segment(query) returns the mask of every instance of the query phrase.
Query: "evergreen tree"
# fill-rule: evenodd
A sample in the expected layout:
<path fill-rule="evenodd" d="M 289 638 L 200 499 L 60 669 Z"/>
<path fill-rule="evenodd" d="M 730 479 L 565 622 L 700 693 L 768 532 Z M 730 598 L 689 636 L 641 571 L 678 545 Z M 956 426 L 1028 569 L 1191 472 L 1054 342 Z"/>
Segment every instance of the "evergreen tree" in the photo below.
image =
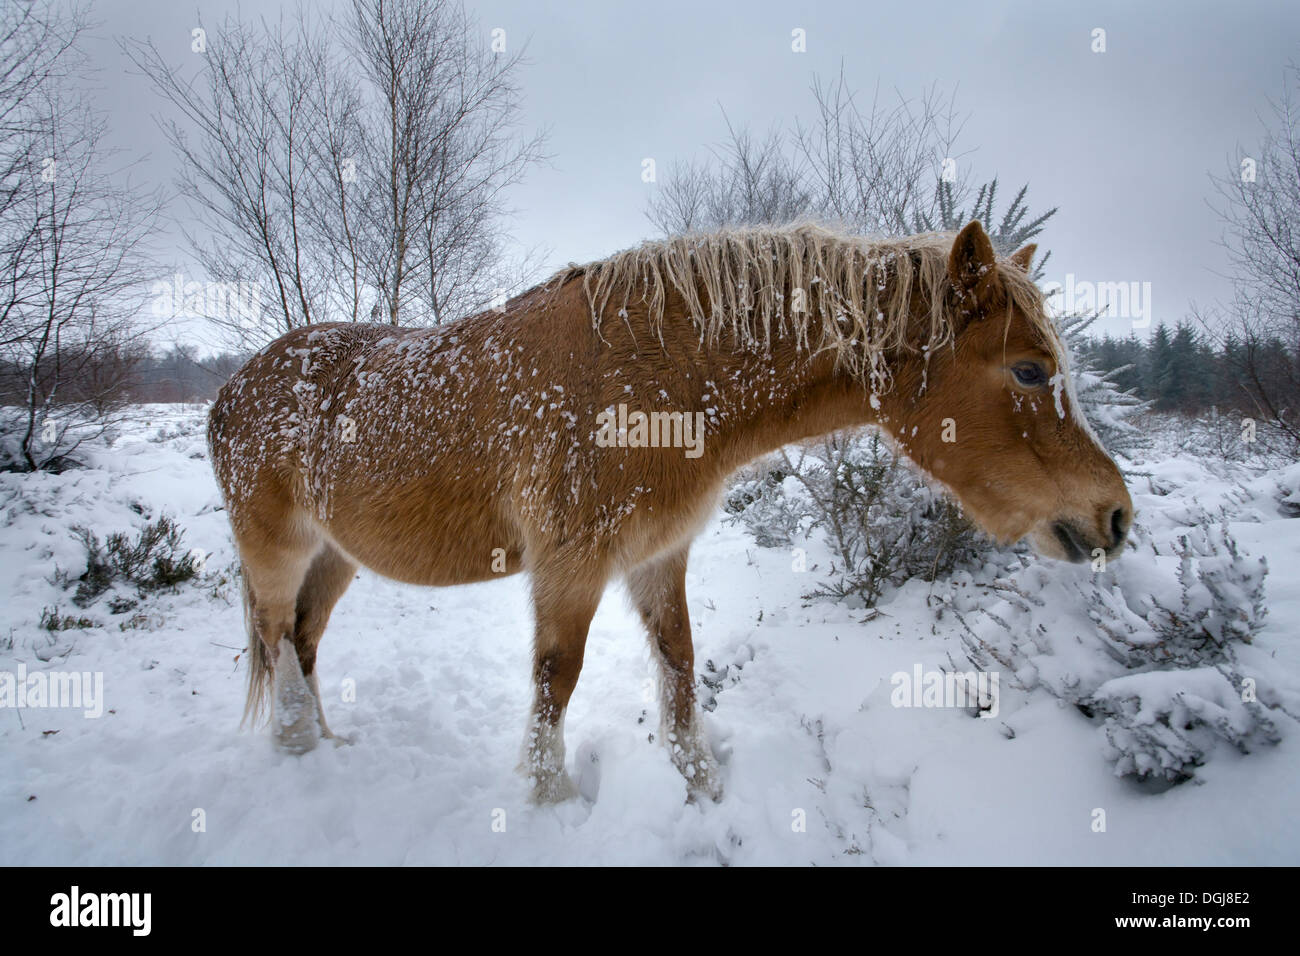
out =
<path fill-rule="evenodd" d="M 1173 410 L 1190 411 L 1201 406 L 1203 402 L 1200 388 L 1197 381 L 1199 366 L 1197 359 L 1198 343 L 1192 327 L 1186 321 L 1179 321 L 1169 345 L 1169 360 L 1166 379 L 1162 388 L 1162 399 L 1166 407 Z"/>
<path fill-rule="evenodd" d="M 1170 387 L 1172 363 L 1172 337 L 1167 326 L 1162 321 L 1157 326 L 1148 346 L 1144 372 L 1147 394 L 1154 402 L 1158 410 L 1168 410 L 1173 407 Z"/>
<path fill-rule="evenodd" d="M 1241 386 L 1240 371 L 1244 366 L 1243 346 L 1240 338 L 1230 329 L 1224 336 L 1220 352 L 1217 357 L 1213 391 L 1215 405 L 1225 408 L 1238 408 L 1244 396 Z"/>
<path fill-rule="evenodd" d="M 977 219 L 984 224 L 995 251 L 1000 255 L 1007 255 L 1026 245 L 1041 233 L 1047 222 L 1057 211 L 1057 206 L 1030 218 L 1026 198 L 1028 186 L 1024 184 L 1001 216 L 996 218 L 994 210 L 999 183 L 997 177 L 979 187 L 976 197 L 968 211 L 959 208 L 954 185 L 952 181 L 940 181 L 936 188 L 936 213 L 916 212 L 913 218 L 913 231 L 917 233 L 935 231 L 958 231 L 971 221 Z M 1031 275 L 1037 280 L 1042 277 L 1045 264 L 1050 256 L 1048 251 L 1031 270 Z"/>

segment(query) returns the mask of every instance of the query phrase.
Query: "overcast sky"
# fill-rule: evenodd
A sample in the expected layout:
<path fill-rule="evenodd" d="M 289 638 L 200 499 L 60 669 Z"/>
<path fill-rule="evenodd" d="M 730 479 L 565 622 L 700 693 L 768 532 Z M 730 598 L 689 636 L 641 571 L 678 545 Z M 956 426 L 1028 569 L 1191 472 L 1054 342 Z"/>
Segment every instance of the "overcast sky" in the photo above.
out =
<path fill-rule="evenodd" d="M 642 182 L 642 159 L 654 158 L 661 174 L 674 159 L 701 158 L 724 137 L 723 108 L 732 121 L 762 131 L 810 113 L 812 80 L 843 68 L 852 86 L 868 94 L 878 85 L 914 97 L 932 84 L 955 94 L 967 121 L 962 140 L 976 182 L 998 174 L 1007 193 L 1028 182 L 1031 208 L 1061 207 L 1039 241 L 1053 252 L 1049 281 L 1150 282 L 1154 320 L 1177 321 L 1193 299 L 1203 304 L 1228 297 L 1218 225 L 1210 208 L 1208 174 L 1251 152 L 1290 62 L 1300 61 L 1300 3 L 1288 2 L 927 2 L 655 2 L 480 0 L 467 4 L 486 32 L 503 27 L 511 50 L 526 42 L 529 61 L 522 72 L 526 119 L 550 130 L 551 164 L 534 170 L 512 196 L 511 234 L 524 246 L 545 246 L 548 266 L 600 258 L 654 233 L 644 213 L 653 184 Z M 276 17 L 280 3 L 204 1 L 192 6 L 172 0 L 97 0 L 95 57 L 116 144 L 149 156 L 148 174 L 170 182 L 173 159 L 152 118 L 165 107 L 118 53 L 114 36 L 152 37 L 178 63 L 189 55 L 191 27 L 217 24 L 227 12 Z M 791 50 L 791 30 L 806 30 L 806 53 Z M 1109 319 L 1106 330 L 1127 335 L 1131 320 Z M 1092 52 L 1096 28 L 1105 29 L 1106 52 Z"/>

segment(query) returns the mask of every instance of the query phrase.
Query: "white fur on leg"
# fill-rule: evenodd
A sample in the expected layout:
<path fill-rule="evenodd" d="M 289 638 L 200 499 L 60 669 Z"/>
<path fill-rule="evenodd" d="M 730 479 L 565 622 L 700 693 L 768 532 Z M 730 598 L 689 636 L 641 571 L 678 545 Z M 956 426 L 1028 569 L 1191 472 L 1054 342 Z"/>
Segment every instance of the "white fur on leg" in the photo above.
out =
<path fill-rule="evenodd" d="M 274 689 L 272 713 L 272 727 L 277 746 L 288 753 L 303 754 L 315 748 L 320 734 L 319 710 L 315 694 L 303 675 L 296 650 L 291 641 L 284 639 L 278 643 L 278 653 L 274 668 Z"/>
<path fill-rule="evenodd" d="M 565 769 L 564 725 L 565 712 L 561 711 L 559 718 L 552 727 L 538 718 L 535 711 L 531 718 L 524 742 L 520 771 L 528 777 L 532 786 L 532 801 L 538 804 L 559 803 L 577 796 L 578 791 Z"/>
<path fill-rule="evenodd" d="M 722 798 L 722 787 L 719 777 L 717 761 L 701 730 L 697 713 L 693 711 L 675 726 L 670 725 L 670 703 L 665 699 L 661 711 L 661 737 L 669 751 L 671 761 L 686 780 L 690 798 L 703 794 L 716 802 Z"/>
<path fill-rule="evenodd" d="M 652 641 L 651 648 L 658 665 L 658 684 L 660 707 L 660 739 L 669 752 L 671 762 L 684 777 L 688 788 L 688 800 L 693 801 L 698 795 L 706 795 L 716 803 L 722 796 L 722 788 L 719 776 L 719 765 L 701 731 L 698 709 L 692 694 L 690 709 L 684 714 L 678 714 L 676 687 L 682 677 L 681 673 L 670 666 Z"/>

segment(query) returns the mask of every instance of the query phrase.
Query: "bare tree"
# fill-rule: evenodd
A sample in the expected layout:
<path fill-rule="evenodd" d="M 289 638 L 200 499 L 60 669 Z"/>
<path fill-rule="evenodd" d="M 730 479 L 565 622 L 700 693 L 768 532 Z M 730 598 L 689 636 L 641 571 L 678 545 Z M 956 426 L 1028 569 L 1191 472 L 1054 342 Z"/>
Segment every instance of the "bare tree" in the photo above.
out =
<path fill-rule="evenodd" d="M 712 161 L 676 163 L 670 166 L 662 186 L 653 196 L 647 215 L 666 234 L 700 231 L 721 226 L 788 222 L 820 211 L 819 200 L 813 193 L 806 169 L 799 156 L 788 149 L 787 137 L 774 128 L 759 140 L 748 129 L 735 127 L 723 112 L 729 138 L 713 151 Z"/>
<path fill-rule="evenodd" d="M 373 218 L 370 268 L 379 292 L 381 311 L 392 324 L 439 322 L 487 304 L 501 279 L 502 239 L 496 227 L 504 211 L 503 195 L 541 155 L 543 135 L 516 136 L 521 94 L 514 79 L 522 54 L 491 51 L 460 4 L 442 0 L 353 0 L 347 46 L 367 82 L 365 173 L 372 178 L 368 212 Z"/>
<path fill-rule="evenodd" d="M 14 154 L 25 158 L 8 182 L 7 210 L 0 226 L 0 245 L 5 251 L 0 278 L 4 288 L 3 336 L 0 340 L 0 399 L 6 406 L 2 425 L 8 465 L 32 469 L 57 466 L 83 441 L 106 430 L 125 401 L 130 370 L 141 350 L 141 329 L 132 321 L 141 297 L 147 243 L 159 210 L 159 196 L 142 191 L 129 179 L 130 167 L 114 168 L 115 154 L 104 147 L 105 120 L 80 90 L 72 92 L 67 81 L 78 75 L 47 67 L 28 87 L 20 85 L 22 104 L 0 106 L 13 122 Z M 84 10 L 74 7 L 70 14 L 49 8 L 39 14 L 75 18 L 35 29 L 36 36 L 75 39 L 85 28 Z"/>
<path fill-rule="evenodd" d="M 796 143 L 814 182 L 813 191 L 819 198 L 820 213 L 865 234 L 893 234 L 911 231 L 918 222 L 930 216 L 939 202 L 940 185 L 946 186 L 949 195 L 960 201 L 969 181 L 956 146 L 964 122 L 955 108 L 955 96 L 932 86 L 912 101 L 898 92 L 888 101 L 877 86 L 867 109 L 862 109 L 842 70 L 832 82 L 816 80 L 812 90 L 816 106 L 813 122 L 797 125 Z"/>
<path fill-rule="evenodd" d="M 1249 406 L 1285 439 L 1292 454 L 1300 452 L 1300 290 L 1300 102 L 1300 65 L 1290 66 L 1281 98 L 1272 105 L 1273 127 L 1267 130 L 1255 155 L 1232 160 L 1226 173 L 1211 178 L 1219 201 L 1213 205 L 1224 227 L 1223 241 L 1233 267 L 1234 301 L 1228 306 L 1195 313 L 1236 370 Z"/>
<path fill-rule="evenodd" d="M 248 342 L 268 338 L 309 322 L 382 317 L 393 324 L 433 324 L 485 305 L 507 276 L 502 228 L 504 193 L 541 154 L 542 135 L 516 137 L 520 94 L 513 79 L 520 56 L 493 52 L 484 45 L 462 7 L 452 0 L 355 0 L 342 22 L 315 23 L 300 9 L 293 26 L 263 22 L 256 26 L 229 19 L 208 33 L 198 79 L 189 81 L 149 42 L 126 41 L 123 48 L 179 114 L 162 125 L 182 162 L 179 190 L 202 215 L 207 233 L 188 236 L 199 261 L 214 279 L 227 283 L 262 279 L 259 318 L 210 316 Z"/>
<path fill-rule="evenodd" d="M 367 231 L 371 225 L 364 191 L 358 187 L 358 163 L 362 163 L 367 141 L 361 89 L 347 55 L 335 48 L 323 34 L 304 29 L 301 43 L 306 49 L 308 107 L 313 118 L 315 135 L 308 137 L 309 194 L 303 212 L 304 225 L 312 240 L 313 250 L 322 255 L 326 317 L 348 321 L 360 321 L 369 317 L 363 304 L 370 279 L 362 252 L 368 247 Z"/>
<path fill-rule="evenodd" d="M 842 72 L 831 81 L 815 80 L 811 91 L 814 105 L 811 121 L 796 120 L 790 133 L 776 128 L 760 139 L 744 128 L 736 128 L 725 115 L 727 138 L 707 161 L 673 164 L 646 214 L 665 234 L 752 223 L 783 223 L 804 217 L 832 221 L 859 233 L 884 234 L 913 231 L 919 221 L 940 214 L 940 185 L 950 200 L 960 201 L 967 188 L 967 177 L 960 175 L 955 144 L 962 125 L 951 98 L 931 89 L 914 102 L 899 94 L 889 103 L 877 89 L 868 108 L 862 109 Z"/>
<path fill-rule="evenodd" d="M 35 219 L 20 213 L 20 207 L 29 201 L 34 182 L 29 174 L 32 164 L 40 159 L 31 152 L 46 130 L 47 119 L 38 102 L 43 91 L 83 66 L 76 44 L 86 25 L 85 5 L 59 5 L 53 0 L 47 2 L 7 3 L 0 7 L 0 133 L 0 251 L 0 344 L 23 334 L 10 326 L 32 287 L 25 279 L 31 257 Z"/>
<path fill-rule="evenodd" d="M 229 18 L 219 30 L 205 30 L 201 76 L 192 82 L 170 66 L 152 41 L 124 43 L 129 56 L 180 113 L 162 126 L 181 162 L 177 185 L 202 227 L 186 233 L 189 245 L 212 281 L 253 288 L 256 301 L 250 310 L 226 309 L 206 315 L 236 339 L 273 337 L 301 325 L 323 320 L 337 246 L 331 244 L 336 221 L 324 209 L 346 208 L 346 189 L 336 196 L 326 185 L 331 169 L 320 160 L 336 151 L 347 152 L 352 120 L 346 111 L 347 99 L 332 96 L 326 78 L 335 74 L 328 60 L 320 61 L 323 43 L 304 21 L 291 33 L 281 23 L 254 28 Z M 348 314 L 356 316 L 355 292 Z"/>

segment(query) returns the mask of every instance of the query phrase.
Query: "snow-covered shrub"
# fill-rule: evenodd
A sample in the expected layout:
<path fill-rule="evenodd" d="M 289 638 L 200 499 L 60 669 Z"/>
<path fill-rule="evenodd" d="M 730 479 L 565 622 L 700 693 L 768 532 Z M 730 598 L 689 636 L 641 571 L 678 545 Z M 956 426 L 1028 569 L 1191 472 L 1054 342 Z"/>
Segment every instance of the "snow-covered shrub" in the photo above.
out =
<path fill-rule="evenodd" d="M 724 500 L 724 509 L 742 521 L 760 547 L 773 548 L 789 547 L 795 539 L 805 534 L 813 516 L 806 502 L 785 494 L 784 481 L 787 474 L 778 460 L 770 459 L 741 472 L 733 482 Z"/>
<path fill-rule="evenodd" d="M 1150 446 L 1149 434 L 1139 426 L 1140 414 L 1147 410 L 1150 404 L 1140 399 L 1130 390 L 1122 390 L 1114 380 L 1129 370 L 1131 366 L 1124 366 L 1102 373 L 1090 364 L 1083 355 L 1083 347 L 1087 344 L 1086 330 L 1100 317 L 1101 313 L 1059 316 L 1056 321 L 1059 333 L 1069 353 L 1070 367 L 1075 393 L 1087 419 L 1096 432 L 1106 450 L 1112 454 L 1125 454 Z"/>
<path fill-rule="evenodd" d="M 808 597 L 820 596 L 873 607 L 885 589 L 917 576 L 931 581 L 946 574 L 977 551 L 979 536 L 953 501 L 920 478 L 874 431 L 840 434 L 784 452 L 779 464 L 734 486 L 728 499 L 730 508 L 764 546 L 789 546 L 797 536 L 821 534 L 831 553 L 831 566 Z"/>
<path fill-rule="evenodd" d="M 1116 762 L 1116 774 L 1159 775 L 1173 782 L 1190 778 L 1192 769 L 1202 764 L 1216 736 L 1245 752 L 1262 743 L 1276 743 L 1280 737 L 1261 704 L 1249 698 L 1243 679 L 1233 671 L 1235 645 L 1251 642 L 1266 616 L 1264 590 L 1267 562 L 1244 557 L 1227 527 L 1208 524 L 1181 532 L 1165 549 L 1177 557 L 1178 595 L 1161 596 L 1138 587 L 1118 585 L 1123 601 L 1091 601 L 1087 608 L 1109 650 L 1138 672 L 1106 681 L 1082 703 L 1102 718 L 1108 757 Z M 1161 556 L 1161 547 L 1143 528 L 1135 535 L 1139 552 L 1149 547 L 1153 556 Z"/>
<path fill-rule="evenodd" d="M 134 585 L 139 594 L 143 595 L 193 579 L 199 574 L 199 561 L 193 553 L 184 551 L 182 543 L 183 532 L 170 517 L 163 515 L 153 522 L 146 524 L 133 541 L 124 533 L 111 533 L 102 547 L 95 533 L 80 526 L 71 529 L 86 549 L 86 571 L 77 578 L 73 602 L 80 608 L 88 607 L 118 582 Z M 72 579 L 64 574 L 64 586 L 71 587 Z"/>
<path fill-rule="evenodd" d="M 1157 777 L 1176 782 L 1191 778 L 1193 769 L 1203 764 L 1218 737 L 1246 754 L 1263 744 L 1276 744 L 1281 737 L 1259 702 L 1245 700 L 1243 677 L 1225 667 L 1201 667 L 1188 669 L 1154 670 L 1117 677 L 1100 686 L 1090 697 L 1090 709 L 1104 716 L 1102 727 L 1107 743 L 1104 755 L 1115 764 L 1115 774 Z"/>
<path fill-rule="evenodd" d="M 1263 467 L 1283 468 L 1296 460 L 1286 444 L 1286 436 L 1279 433 L 1275 425 L 1262 418 L 1248 417 L 1236 412 L 1211 407 L 1195 415 L 1146 411 L 1133 419 L 1140 429 L 1148 433 L 1159 434 L 1166 455 L 1185 453 L 1204 459 L 1247 464 Z"/>
<path fill-rule="evenodd" d="M 1276 500 L 1279 513 L 1291 518 L 1300 517 L 1300 463 L 1280 471 L 1276 479 Z"/>
<path fill-rule="evenodd" d="M 98 626 L 97 622 L 85 616 L 77 617 L 73 615 L 61 615 L 59 605 L 43 608 L 39 626 L 44 630 L 52 632 L 75 629 L 84 629 Z"/>
<path fill-rule="evenodd" d="M 1254 639 L 1265 618 L 1265 561 L 1245 556 L 1226 527 L 1193 506 L 1184 520 L 1155 531 L 1139 524 L 1131 531 L 1134 551 L 1113 567 L 1093 573 L 1087 564 L 1051 575 L 1037 563 L 988 585 L 1000 600 L 982 601 L 973 613 L 957 609 L 968 658 L 981 667 L 1002 667 L 1021 689 L 1042 688 L 1097 720 L 1106 740 L 1105 753 L 1119 775 L 1156 776 L 1175 782 L 1188 779 L 1220 739 L 1243 751 L 1279 740 L 1277 729 L 1249 683 L 1238 672 L 1237 651 Z"/>
<path fill-rule="evenodd" d="M 1096 583 L 1079 587 L 1089 614 L 1110 650 L 1131 667 L 1172 662 L 1177 666 L 1186 667 L 1231 661 L 1231 646 L 1236 642 L 1249 643 L 1266 615 L 1263 583 L 1268 570 L 1264 559 L 1250 560 L 1242 555 L 1226 525 L 1188 528 L 1165 547 L 1178 558 L 1178 595 L 1165 597 L 1147 591 L 1144 578 L 1140 584 L 1128 583 L 1122 574 L 1107 596 Z M 1138 525 L 1131 534 L 1139 552 L 1149 549 L 1154 557 L 1165 553 L 1146 529 Z"/>
<path fill-rule="evenodd" d="M 0 407 L 0 472 L 22 472 L 41 470 L 56 474 L 85 466 L 78 453 L 83 447 L 102 443 L 110 446 L 120 433 L 121 415 L 78 415 L 74 412 L 31 418 L 21 407 Z"/>

